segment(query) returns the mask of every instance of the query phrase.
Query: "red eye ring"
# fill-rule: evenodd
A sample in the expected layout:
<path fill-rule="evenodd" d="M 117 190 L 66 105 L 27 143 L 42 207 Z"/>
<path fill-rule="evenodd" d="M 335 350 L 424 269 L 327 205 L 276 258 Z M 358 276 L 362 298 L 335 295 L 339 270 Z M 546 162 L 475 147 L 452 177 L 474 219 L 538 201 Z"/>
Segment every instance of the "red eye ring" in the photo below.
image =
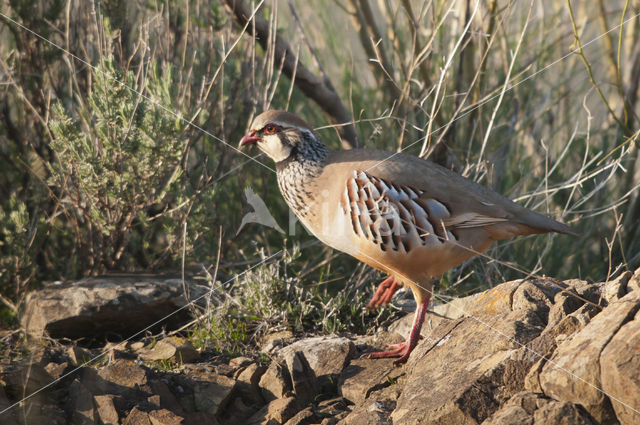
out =
<path fill-rule="evenodd" d="M 270 135 L 274 134 L 279 130 L 279 126 L 278 126 L 274 124 L 268 124 L 264 127 L 263 131 L 265 134 Z"/>

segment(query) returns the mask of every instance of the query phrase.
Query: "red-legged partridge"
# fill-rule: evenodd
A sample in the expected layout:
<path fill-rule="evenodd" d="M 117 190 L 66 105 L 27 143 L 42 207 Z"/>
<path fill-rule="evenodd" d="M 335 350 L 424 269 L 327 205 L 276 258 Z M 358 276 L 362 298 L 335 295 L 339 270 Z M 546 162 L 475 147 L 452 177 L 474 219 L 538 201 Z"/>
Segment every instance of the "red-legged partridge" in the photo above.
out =
<path fill-rule="evenodd" d="M 293 114 L 283 111 L 270 110 L 256 117 L 248 134 L 242 138 L 240 145 L 255 145 L 275 161 L 279 188 L 287 203 L 304 225 L 319 239 L 333 248 L 349 254 L 390 276 L 380 286 L 369 306 L 374 307 L 387 303 L 399 283 L 410 287 L 418 304 L 410 333 L 406 341 L 385 352 L 373 353 L 370 357 L 400 357 L 395 363 L 405 362 L 418 341 L 431 294 L 433 278 L 468 259 L 485 251 L 495 241 L 519 235 L 551 232 L 574 233 L 567 226 L 516 204 L 504 197 L 476 183 L 433 163 L 413 156 L 368 149 L 337 151 L 329 150 L 309 125 Z"/>

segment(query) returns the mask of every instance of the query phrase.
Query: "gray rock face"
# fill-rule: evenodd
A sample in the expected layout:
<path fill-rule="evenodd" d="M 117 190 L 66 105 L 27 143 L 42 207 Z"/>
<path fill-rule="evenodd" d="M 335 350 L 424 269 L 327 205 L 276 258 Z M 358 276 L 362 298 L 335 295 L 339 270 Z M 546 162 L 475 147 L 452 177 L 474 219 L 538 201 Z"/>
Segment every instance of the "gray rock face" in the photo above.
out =
<path fill-rule="evenodd" d="M 88 278 L 75 283 L 54 286 L 30 293 L 26 298 L 20 324 L 32 335 L 41 336 L 46 332 L 50 337 L 77 339 L 81 338 L 102 339 L 106 336 L 126 338 L 138 332 L 187 304 L 181 279 L 140 276 L 106 277 Z M 183 310 L 163 320 L 163 325 L 172 328 L 184 323 L 190 318 L 188 311 Z M 197 285 L 192 281 L 187 281 L 191 299 L 195 299 L 206 292 L 206 288 Z"/>

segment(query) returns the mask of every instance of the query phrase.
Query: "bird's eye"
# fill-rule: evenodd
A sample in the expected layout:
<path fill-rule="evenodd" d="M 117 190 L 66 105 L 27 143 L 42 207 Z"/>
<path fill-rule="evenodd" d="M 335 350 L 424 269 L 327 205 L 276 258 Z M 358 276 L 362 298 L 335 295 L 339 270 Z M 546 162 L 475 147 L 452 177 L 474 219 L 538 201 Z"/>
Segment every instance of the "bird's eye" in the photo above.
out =
<path fill-rule="evenodd" d="M 265 126 L 263 130 L 265 134 L 275 134 L 277 131 L 279 127 L 276 125 L 273 124 L 269 124 Z"/>

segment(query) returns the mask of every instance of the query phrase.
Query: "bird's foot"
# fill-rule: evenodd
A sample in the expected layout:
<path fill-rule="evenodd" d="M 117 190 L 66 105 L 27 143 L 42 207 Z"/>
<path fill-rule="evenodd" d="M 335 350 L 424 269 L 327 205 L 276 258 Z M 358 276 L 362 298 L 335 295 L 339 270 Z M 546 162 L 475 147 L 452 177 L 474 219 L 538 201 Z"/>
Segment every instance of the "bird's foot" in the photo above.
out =
<path fill-rule="evenodd" d="M 405 341 L 400 343 L 392 344 L 388 346 L 389 350 L 386 351 L 369 353 L 366 357 L 370 359 L 389 358 L 400 357 L 394 361 L 394 365 L 398 365 L 404 363 L 408 360 L 410 353 L 413 348 L 409 342 Z M 422 339 L 423 337 L 421 335 L 417 339 Z"/>
<path fill-rule="evenodd" d="M 389 358 L 400 357 L 394 361 L 394 365 L 398 365 L 404 363 L 408 360 L 409 356 L 411 350 L 408 350 L 408 345 L 406 341 L 400 343 L 391 345 L 389 346 L 390 350 L 380 352 L 376 352 L 368 354 L 366 358 L 373 359 L 385 358 Z"/>
<path fill-rule="evenodd" d="M 374 295 L 368 304 L 366 309 L 373 310 L 378 308 L 382 305 L 387 305 L 396 291 L 398 286 L 398 284 L 394 276 L 390 276 L 383 280 L 379 285 Z"/>

